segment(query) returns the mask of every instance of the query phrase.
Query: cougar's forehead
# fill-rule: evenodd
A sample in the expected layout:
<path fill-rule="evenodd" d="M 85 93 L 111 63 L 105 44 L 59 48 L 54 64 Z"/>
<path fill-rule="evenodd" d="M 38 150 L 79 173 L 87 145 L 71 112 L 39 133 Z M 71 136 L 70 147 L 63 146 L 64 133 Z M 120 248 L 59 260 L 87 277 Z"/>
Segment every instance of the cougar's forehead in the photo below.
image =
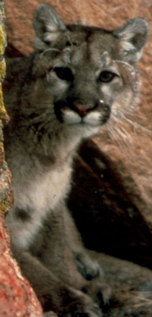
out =
<path fill-rule="evenodd" d="M 91 66 L 95 65 L 93 66 L 96 68 L 105 67 L 109 65 L 113 57 L 114 53 L 114 49 L 111 36 L 108 37 L 102 34 L 93 34 L 90 38 L 80 44 L 76 47 L 72 53 L 71 60 L 71 61 L 73 65 L 83 67 L 84 64 L 88 64 Z"/>

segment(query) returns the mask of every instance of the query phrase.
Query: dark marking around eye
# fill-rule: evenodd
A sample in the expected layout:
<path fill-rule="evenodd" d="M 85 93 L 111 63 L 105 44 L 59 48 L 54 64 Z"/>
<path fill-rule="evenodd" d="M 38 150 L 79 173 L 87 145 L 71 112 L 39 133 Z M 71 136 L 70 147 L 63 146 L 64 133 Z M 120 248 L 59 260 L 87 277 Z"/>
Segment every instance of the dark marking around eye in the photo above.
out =
<path fill-rule="evenodd" d="M 54 71 L 58 77 L 59 78 L 66 81 L 72 81 L 73 79 L 73 75 L 71 69 L 67 67 L 56 67 L 55 66 Z"/>
<path fill-rule="evenodd" d="M 99 76 L 99 81 L 100 81 L 104 83 L 108 83 L 112 81 L 114 77 L 119 76 L 117 74 L 110 71 L 102 71 Z"/>

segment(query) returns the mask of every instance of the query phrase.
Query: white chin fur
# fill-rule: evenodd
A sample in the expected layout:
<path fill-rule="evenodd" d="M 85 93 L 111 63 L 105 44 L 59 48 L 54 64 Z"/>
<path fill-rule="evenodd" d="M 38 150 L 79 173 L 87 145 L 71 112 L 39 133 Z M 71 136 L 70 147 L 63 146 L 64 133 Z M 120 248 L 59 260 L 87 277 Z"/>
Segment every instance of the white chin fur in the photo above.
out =
<path fill-rule="evenodd" d="M 70 124 L 82 123 L 81 122 L 81 117 L 75 112 L 71 110 L 67 110 L 63 112 L 64 116 L 64 122 Z"/>
<path fill-rule="evenodd" d="M 84 119 L 84 122 L 91 125 L 96 126 L 100 125 L 100 113 L 96 111 L 97 112 L 89 112 Z"/>
<path fill-rule="evenodd" d="M 78 124 L 82 122 L 82 118 L 75 112 L 71 110 L 65 110 L 64 113 L 64 122 L 70 124 Z M 94 126 L 99 126 L 100 124 L 100 113 L 96 111 L 97 112 L 89 112 L 83 119 L 83 123 Z"/>

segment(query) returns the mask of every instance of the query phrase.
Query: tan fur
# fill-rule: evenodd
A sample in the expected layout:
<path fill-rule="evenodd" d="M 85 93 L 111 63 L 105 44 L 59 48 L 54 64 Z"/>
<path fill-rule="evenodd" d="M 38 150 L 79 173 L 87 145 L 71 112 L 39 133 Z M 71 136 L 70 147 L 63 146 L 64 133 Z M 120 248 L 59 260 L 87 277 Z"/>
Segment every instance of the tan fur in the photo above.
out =
<path fill-rule="evenodd" d="M 82 244 L 80 236 L 66 206 L 65 201 L 71 186 L 71 175 L 73 158 L 76 152 L 77 147 L 83 139 L 98 133 L 100 127 L 108 121 L 110 114 L 117 115 L 117 111 L 129 107 L 134 101 L 136 93 L 136 63 L 147 38 L 147 23 L 142 19 L 135 19 L 131 20 L 117 30 L 112 32 L 92 27 L 76 26 L 65 26 L 56 13 L 49 5 L 43 4 L 38 9 L 34 17 L 35 41 L 35 52 L 28 57 L 10 62 L 4 87 L 6 106 L 11 119 L 5 130 L 5 139 L 6 157 L 13 176 L 14 206 L 6 218 L 6 222 L 10 230 L 12 251 L 18 262 L 22 271 L 32 284 L 42 304 L 44 311 L 53 309 L 60 315 L 73 315 L 86 314 L 93 317 L 102 315 L 102 306 L 109 299 L 110 289 L 105 283 L 98 263 L 91 260 Z"/>

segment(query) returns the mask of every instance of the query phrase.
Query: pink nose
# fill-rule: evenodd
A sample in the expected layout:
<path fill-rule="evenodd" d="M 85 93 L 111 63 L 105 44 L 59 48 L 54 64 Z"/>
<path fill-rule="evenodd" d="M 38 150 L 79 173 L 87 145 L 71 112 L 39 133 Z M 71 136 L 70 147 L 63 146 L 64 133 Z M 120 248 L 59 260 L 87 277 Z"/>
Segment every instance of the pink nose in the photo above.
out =
<path fill-rule="evenodd" d="M 92 107 L 88 105 L 74 104 L 73 107 L 74 110 L 79 113 L 80 116 L 83 117 L 87 114 L 88 111 L 92 109 Z"/>

